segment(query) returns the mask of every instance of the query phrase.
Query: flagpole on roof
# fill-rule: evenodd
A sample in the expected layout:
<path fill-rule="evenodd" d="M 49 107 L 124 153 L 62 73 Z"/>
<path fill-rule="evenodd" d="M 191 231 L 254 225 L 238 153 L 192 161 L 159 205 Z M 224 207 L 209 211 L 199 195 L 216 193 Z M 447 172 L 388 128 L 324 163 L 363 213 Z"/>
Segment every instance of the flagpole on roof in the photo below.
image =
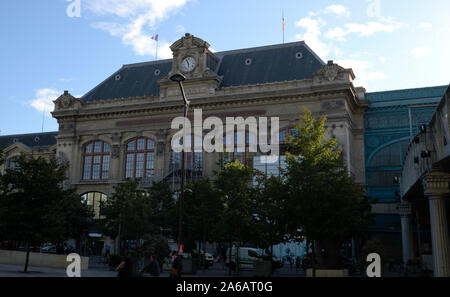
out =
<path fill-rule="evenodd" d="M 155 61 L 157 60 L 158 56 L 158 48 L 159 34 L 155 34 L 157 35 L 151 37 L 151 39 L 156 41 L 156 48 Z"/>
<path fill-rule="evenodd" d="M 285 24 L 284 13 L 284 9 L 282 9 L 282 22 L 283 38 L 283 45 L 285 42 Z"/>

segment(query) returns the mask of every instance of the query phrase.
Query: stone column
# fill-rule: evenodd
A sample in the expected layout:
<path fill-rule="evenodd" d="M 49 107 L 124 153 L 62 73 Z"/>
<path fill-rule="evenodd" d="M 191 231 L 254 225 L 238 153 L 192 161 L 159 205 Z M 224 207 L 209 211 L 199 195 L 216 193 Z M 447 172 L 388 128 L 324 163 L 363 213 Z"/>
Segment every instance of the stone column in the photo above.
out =
<path fill-rule="evenodd" d="M 402 203 L 398 205 L 399 214 L 401 217 L 402 241 L 402 246 L 403 262 L 405 269 L 409 260 L 413 260 L 415 258 L 414 253 L 413 229 L 412 217 L 411 216 L 412 212 L 412 208 L 410 203 L 406 202 L 402 202 Z"/>
<path fill-rule="evenodd" d="M 450 177 L 448 174 L 439 172 L 433 172 L 424 176 L 423 185 L 424 183 L 425 194 L 429 197 L 430 219 L 432 242 L 432 246 L 434 269 L 434 277 L 450 277 L 450 246 L 446 210 L 446 200 L 449 193 L 449 183 Z"/>
<path fill-rule="evenodd" d="M 120 133 L 116 133 L 112 136 L 110 165 L 109 178 L 113 183 L 117 183 L 121 180 L 122 174 L 121 170 L 120 169 L 120 163 L 123 159 L 121 152 L 121 141 L 122 137 Z"/>

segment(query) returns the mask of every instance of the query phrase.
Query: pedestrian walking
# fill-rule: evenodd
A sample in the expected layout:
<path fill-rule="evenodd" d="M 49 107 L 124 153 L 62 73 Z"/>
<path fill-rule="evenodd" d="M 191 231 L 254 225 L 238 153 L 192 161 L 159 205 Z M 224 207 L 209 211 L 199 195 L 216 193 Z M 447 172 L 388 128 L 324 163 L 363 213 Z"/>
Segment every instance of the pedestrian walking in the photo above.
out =
<path fill-rule="evenodd" d="M 300 268 L 301 262 L 301 260 L 299 256 L 298 255 L 296 258 L 296 271 L 297 273 Z"/>
<path fill-rule="evenodd" d="M 159 277 L 160 275 L 160 265 L 158 261 L 154 255 L 152 255 L 150 259 L 150 263 L 145 267 L 144 268 L 141 272 L 148 273 L 152 276 L 155 277 Z"/>
<path fill-rule="evenodd" d="M 177 252 L 174 251 L 172 257 L 173 261 L 172 262 L 172 267 L 170 277 L 175 278 L 177 278 L 181 276 L 182 262 L 182 257 L 181 255 L 177 255 Z"/>
<path fill-rule="evenodd" d="M 131 253 L 128 252 L 125 259 L 123 260 L 115 270 L 117 272 L 119 272 L 117 276 L 118 277 L 132 277 L 133 275 L 133 267 L 131 257 Z"/>

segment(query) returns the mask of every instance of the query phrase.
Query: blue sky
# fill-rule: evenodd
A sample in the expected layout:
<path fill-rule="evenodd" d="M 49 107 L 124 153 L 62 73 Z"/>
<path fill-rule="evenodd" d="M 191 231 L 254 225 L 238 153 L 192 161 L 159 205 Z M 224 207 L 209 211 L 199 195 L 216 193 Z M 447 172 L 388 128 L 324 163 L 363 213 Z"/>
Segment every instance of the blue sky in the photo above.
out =
<path fill-rule="evenodd" d="M 282 10 L 285 18 L 285 42 L 304 40 L 324 60 L 332 60 L 347 68 L 353 68 L 357 79 L 356 84 L 364 86 L 369 92 L 385 90 L 442 85 L 450 83 L 450 18 L 450 0 L 421 1 L 417 0 L 365 0 L 329 1 L 283 0 L 273 1 L 251 0 L 72 0 L 1 0 L 0 5 L 0 63 L 2 70 L 0 74 L 0 135 L 40 132 L 44 121 L 44 131 L 57 131 L 57 122 L 49 116 L 53 106 L 52 101 L 66 89 L 76 96 L 83 95 L 125 64 L 155 60 L 156 44 L 150 37 L 159 33 L 159 59 L 170 57 L 169 45 L 188 32 L 209 42 L 213 50 L 220 51 L 282 43 Z M 80 6 L 80 13 L 78 18 L 78 2 Z"/>

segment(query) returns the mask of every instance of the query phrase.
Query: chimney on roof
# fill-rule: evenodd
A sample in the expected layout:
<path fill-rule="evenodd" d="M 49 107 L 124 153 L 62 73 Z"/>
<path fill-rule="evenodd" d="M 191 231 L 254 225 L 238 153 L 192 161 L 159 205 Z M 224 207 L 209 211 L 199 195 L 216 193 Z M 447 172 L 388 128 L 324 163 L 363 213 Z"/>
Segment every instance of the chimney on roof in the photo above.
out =
<path fill-rule="evenodd" d="M 64 95 L 68 95 L 69 93 L 68 89 L 67 91 L 66 89 L 64 92 Z"/>
<path fill-rule="evenodd" d="M 334 64 L 333 60 L 328 60 L 328 65 L 333 65 Z"/>

